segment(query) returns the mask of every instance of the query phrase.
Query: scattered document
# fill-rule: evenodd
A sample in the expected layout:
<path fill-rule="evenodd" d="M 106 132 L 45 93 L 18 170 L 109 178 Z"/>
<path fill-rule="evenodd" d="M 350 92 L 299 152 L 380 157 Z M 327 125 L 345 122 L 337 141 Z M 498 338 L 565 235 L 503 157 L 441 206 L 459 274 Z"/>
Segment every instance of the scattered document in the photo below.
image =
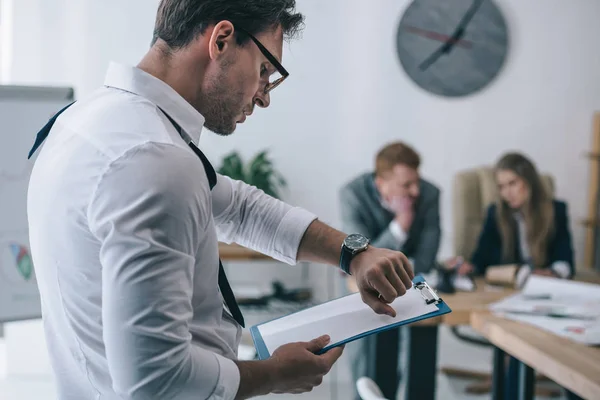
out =
<path fill-rule="evenodd" d="M 512 320 L 533 325 L 539 328 L 550 332 L 558 336 L 565 337 L 582 344 L 589 345 L 600 345 L 600 320 L 584 320 L 564 318 L 556 318 L 540 316 L 533 316 L 510 313 L 499 313 L 502 317 Z"/>
<path fill-rule="evenodd" d="M 521 292 L 490 305 L 490 309 L 495 313 L 509 319 L 531 324 L 560 336 L 567 337 L 581 343 L 594 345 L 600 343 L 600 285 L 572 281 L 548 277 L 531 276 L 527 281 Z"/>

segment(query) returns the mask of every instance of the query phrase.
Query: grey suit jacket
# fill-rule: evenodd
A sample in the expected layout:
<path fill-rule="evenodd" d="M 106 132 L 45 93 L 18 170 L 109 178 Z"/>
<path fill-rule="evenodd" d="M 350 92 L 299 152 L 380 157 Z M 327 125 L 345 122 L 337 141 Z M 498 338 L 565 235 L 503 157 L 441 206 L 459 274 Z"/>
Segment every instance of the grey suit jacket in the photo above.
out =
<path fill-rule="evenodd" d="M 414 220 L 404 244 L 399 249 L 399 244 L 389 227 L 395 215 L 383 207 L 379 193 L 375 185 L 375 178 L 373 173 L 364 173 L 343 186 L 339 194 L 342 222 L 342 229 L 347 233 L 359 233 L 367 236 L 375 247 L 385 248 L 402 251 L 406 256 L 413 259 L 415 273 L 428 273 L 435 262 L 439 247 L 441 235 L 439 206 L 440 196 L 440 190 L 431 183 L 420 179 L 420 195 L 417 201 Z"/>

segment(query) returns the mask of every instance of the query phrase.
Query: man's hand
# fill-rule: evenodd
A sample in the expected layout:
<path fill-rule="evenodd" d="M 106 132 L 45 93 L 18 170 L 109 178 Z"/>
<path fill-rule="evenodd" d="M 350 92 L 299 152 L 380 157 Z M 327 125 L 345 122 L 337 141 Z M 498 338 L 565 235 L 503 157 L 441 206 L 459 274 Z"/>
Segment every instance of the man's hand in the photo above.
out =
<path fill-rule="evenodd" d="M 464 258 L 460 256 L 455 256 L 444 262 L 444 266 L 449 270 L 456 269 L 457 275 L 467 275 L 473 273 L 475 269 L 473 265 L 469 262 L 464 260 Z"/>
<path fill-rule="evenodd" d="M 402 228 L 404 232 L 409 232 L 410 229 L 414 220 L 414 210 L 412 201 L 408 197 L 403 197 L 396 201 L 397 205 L 395 206 L 396 214 L 395 219 Z"/>
<path fill-rule="evenodd" d="M 534 269 L 532 272 L 532 274 L 540 276 L 552 277 L 556 277 L 555 273 L 550 269 Z"/>
<path fill-rule="evenodd" d="M 284 345 L 278 348 L 266 362 L 271 363 L 273 374 L 273 393 L 291 393 L 296 394 L 310 391 L 315 387 L 321 384 L 324 376 L 328 373 L 333 365 L 341 355 L 343 351 L 343 347 L 337 347 L 332 349 L 321 355 L 314 354 L 323 348 L 328 344 L 330 340 L 328 336 L 323 336 L 308 342 L 301 342 Z"/>
<path fill-rule="evenodd" d="M 414 275 L 413 269 L 405 255 L 401 252 L 371 247 L 356 255 L 350 265 L 351 274 L 355 277 L 357 286 L 363 301 L 379 314 L 385 314 L 395 317 L 397 313 L 390 305 L 396 298 L 405 294 L 407 290 L 411 288 Z"/>
<path fill-rule="evenodd" d="M 474 267 L 471 263 L 467 262 L 463 262 L 465 263 L 461 264 L 457 271 L 459 275 L 468 275 L 474 272 Z"/>
<path fill-rule="evenodd" d="M 413 201 L 408 197 L 394 197 L 386 201 L 395 214 L 395 220 L 400 226 L 404 232 L 408 232 L 414 220 L 414 212 Z"/>

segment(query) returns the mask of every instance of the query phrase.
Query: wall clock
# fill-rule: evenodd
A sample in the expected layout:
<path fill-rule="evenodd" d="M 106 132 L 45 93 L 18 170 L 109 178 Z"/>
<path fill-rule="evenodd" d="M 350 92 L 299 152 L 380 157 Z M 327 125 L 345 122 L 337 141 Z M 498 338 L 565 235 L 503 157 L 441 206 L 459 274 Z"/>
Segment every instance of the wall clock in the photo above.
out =
<path fill-rule="evenodd" d="M 492 0 L 414 0 L 405 11 L 398 26 L 396 46 L 399 59 L 408 76 L 420 87 L 434 94 L 451 97 L 465 96 L 478 91 L 486 86 L 497 76 L 505 61 L 509 42 L 507 28 L 504 17 Z"/>

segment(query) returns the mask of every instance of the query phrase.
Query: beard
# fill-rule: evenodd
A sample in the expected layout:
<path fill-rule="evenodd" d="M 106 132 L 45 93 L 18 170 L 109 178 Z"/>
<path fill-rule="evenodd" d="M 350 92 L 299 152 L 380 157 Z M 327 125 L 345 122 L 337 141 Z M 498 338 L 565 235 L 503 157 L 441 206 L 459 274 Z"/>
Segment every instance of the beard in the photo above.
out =
<path fill-rule="evenodd" d="M 224 65 L 218 75 L 210 80 L 203 93 L 203 98 L 202 102 L 204 106 L 201 112 L 205 120 L 205 127 L 215 133 L 226 137 L 235 131 L 237 123 L 237 119 L 242 112 L 244 103 L 244 92 L 240 89 L 243 85 L 232 85 L 228 84 L 228 77 L 229 67 Z"/>

